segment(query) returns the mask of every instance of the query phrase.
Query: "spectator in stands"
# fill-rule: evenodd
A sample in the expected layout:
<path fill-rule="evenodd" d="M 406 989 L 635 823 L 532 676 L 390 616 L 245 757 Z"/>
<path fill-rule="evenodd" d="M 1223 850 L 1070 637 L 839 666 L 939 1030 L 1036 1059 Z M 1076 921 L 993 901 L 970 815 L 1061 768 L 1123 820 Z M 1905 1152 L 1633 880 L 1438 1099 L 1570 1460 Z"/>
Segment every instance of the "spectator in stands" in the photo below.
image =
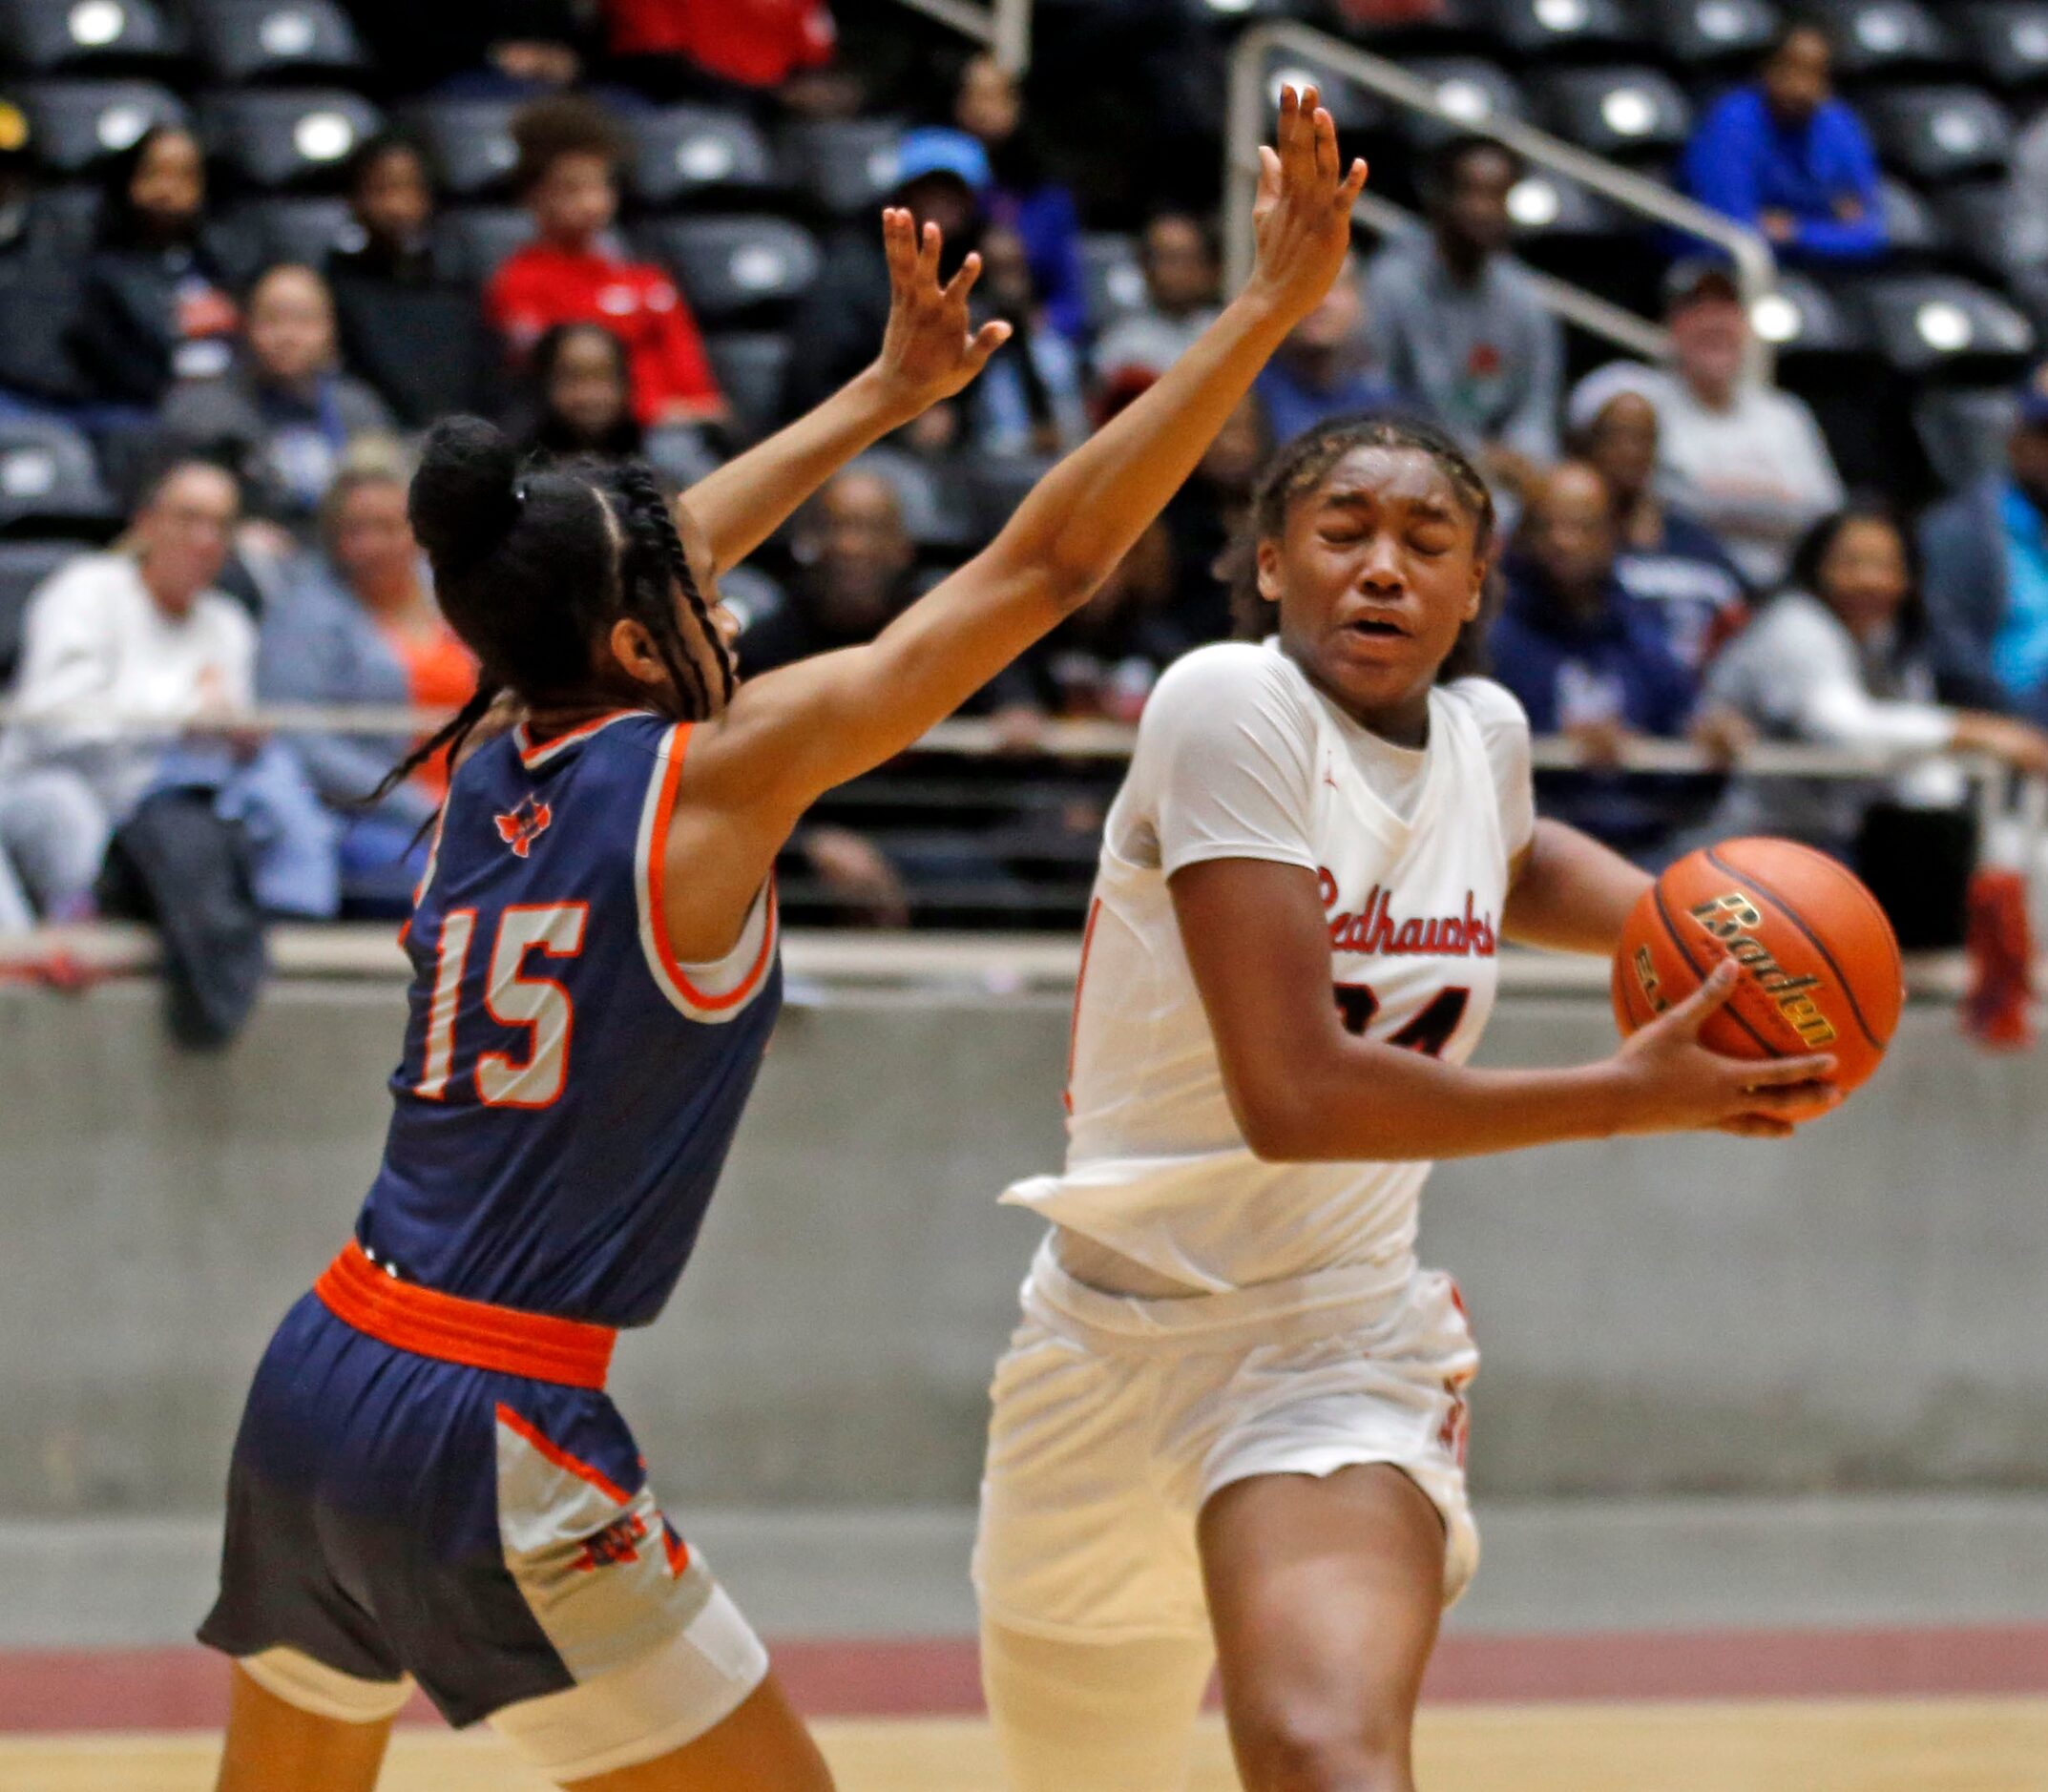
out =
<path fill-rule="evenodd" d="M 1811 411 L 1801 399 L 1758 381 L 1751 367 L 1752 327 L 1733 276 L 1724 261 L 1697 260 L 1676 263 L 1665 280 L 1666 313 L 1675 362 L 1670 370 L 1617 363 L 1589 376 L 1574 395 L 1574 412 L 1590 415 L 1621 389 L 1638 390 L 1655 406 L 1659 418 L 1660 482 L 1666 493 L 1721 540 L 1753 590 L 1772 590 L 1782 579 L 1792 549 L 1812 522 L 1839 508 L 1845 492 L 1828 445 Z"/>
<path fill-rule="evenodd" d="M 1930 513 L 1921 527 L 1932 656 L 1945 695 L 1978 707 L 2017 714 L 2048 726 L 2048 365 L 2042 366 L 2023 388 L 2014 427 L 2007 441 L 2007 470 L 1987 477 Z"/>
<path fill-rule="evenodd" d="M 1832 94 L 1830 47 L 1825 30 L 1811 23 L 1790 23 L 1778 31 L 1757 80 L 1724 95 L 1703 117 L 1683 156 L 1681 184 L 1698 201 L 1765 234 L 1784 260 L 1826 266 L 1864 263 L 1879 258 L 1888 246 L 1877 157 L 1857 114 Z"/>
<path fill-rule="evenodd" d="M 1259 377 L 1255 386 L 1272 441 L 1283 443 L 1334 415 L 1415 408 L 1387 378 L 1371 368 L 1365 299 L 1358 265 L 1353 258 L 1317 308 L 1293 329 Z"/>
<path fill-rule="evenodd" d="M 614 333 L 596 323 L 553 325 L 535 344 L 527 367 L 530 393 L 522 413 L 514 418 L 509 429 L 527 451 L 561 457 L 588 454 L 610 459 L 643 455 L 647 437 L 632 408 L 630 365 L 624 345 Z"/>
<path fill-rule="evenodd" d="M 473 287 L 443 268 L 430 237 L 436 198 L 425 154 L 401 134 L 386 133 L 367 140 L 352 160 L 347 186 L 351 215 L 362 235 L 358 246 L 331 248 L 324 268 L 336 311 L 336 330 L 342 360 L 378 392 L 400 424 L 422 428 L 442 415 L 476 408 L 484 401 L 497 358 Z"/>
<path fill-rule="evenodd" d="M 1176 361 L 1216 317 L 1221 270 L 1219 250 L 1213 229 L 1202 219 L 1182 212 L 1161 212 L 1151 218 L 1142 234 L 1140 256 L 1147 300 L 1145 308 L 1111 322 L 1096 346 L 1095 365 L 1097 376 L 1107 386 L 1135 376 L 1155 379 Z"/>
<path fill-rule="evenodd" d="M 1055 456 L 1076 447 L 1089 433 L 1081 362 L 1073 344 L 1051 324 L 1037 294 L 1026 244 L 1016 231 L 1005 223 L 989 227 L 981 244 L 985 269 L 977 291 L 988 313 L 1012 323 L 1013 337 L 964 399 L 971 421 L 969 439 L 974 448 L 987 454 Z"/>
<path fill-rule="evenodd" d="M 533 219 L 537 239 L 511 256 L 491 278 L 487 294 L 488 314 L 521 360 L 548 327 L 560 323 L 598 323 L 616 332 L 627 344 L 633 374 L 636 413 L 643 425 L 720 419 L 725 410 L 694 321 L 673 281 L 654 265 L 624 260 L 608 238 L 618 207 L 619 137 L 603 111 L 585 98 L 541 101 L 522 112 L 513 126 L 519 154 L 517 186 Z"/>
<path fill-rule="evenodd" d="M 886 329 L 890 304 L 890 284 L 880 235 L 870 215 L 847 225 L 826 241 L 820 275 L 792 320 L 792 358 L 785 378 L 783 410 L 792 415 L 815 406 L 866 365 Z M 983 222 L 981 202 L 993 183 L 993 174 L 982 144 L 962 131 L 922 127 L 905 134 L 897 152 L 897 185 L 888 202 L 909 209 L 919 226 L 936 222 L 945 237 L 941 273 L 949 277 L 979 244 Z M 940 421 L 953 413 L 940 406 L 934 414 Z"/>
<path fill-rule="evenodd" d="M 1682 818 L 1683 790 L 1623 778 L 1612 771 L 1634 738 L 1677 739 L 1685 733 L 1698 693 L 1695 678 L 1667 648 L 1659 619 L 1629 596 L 1615 573 L 1620 542 L 1612 492 L 1599 471 L 1588 463 L 1566 461 L 1533 488 L 1515 543 L 1504 563 L 1506 602 L 1487 639 L 1491 671 L 1523 703 L 1535 734 L 1563 736 L 1579 746 L 1591 770 L 1543 777 L 1543 808 L 1633 856 L 1653 857 Z"/>
<path fill-rule="evenodd" d="M 0 100 L 0 316 L 6 317 L 6 328 L 0 331 L 0 416 L 38 412 L 51 406 L 75 403 L 85 395 L 65 339 L 75 314 L 78 273 L 76 247 L 56 225 L 52 208 L 37 204 L 34 156 L 27 114 L 11 101 Z"/>
<path fill-rule="evenodd" d="M 1426 237 L 1390 243 L 1369 269 L 1367 296 L 1383 371 L 1390 383 L 1480 453 L 1488 474 L 1516 492 L 1557 455 L 1557 427 L 1563 363 L 1561 330 L 1534 291 L 1527 269 L 1507 250 L 1513 230 L 1507 200 L 1524 173 L 1518 157 L 1500 144 L 1479 136 L 1458 136 L 1432 155 L 1422 185 L 1432 228 Z"/>
<path fill-rule="evenodd" d="M 1256 478 L 1273 446 L 1255 392 L 1238 406 L 1165 513 L 1180 573 L 1179 620 L 1196 643 L 1228 638 L 1234 630 L 1229 597 L 1234 576 L 1232 553 L 1249 517 Z"/>
<path fill-rule="evenodd" d="M 407 512 L 408 472 L 389 448 L 366 444 L 343 466 L 321 510 L 321 552 L 301 562 L 297 576 L 262 618 L 257 664 L 257 693 L 265 703 L 412 707 L 452 714 L 475 690 L 475 663 L 440 614 Z M 446 791 L 447 767 L 434 761 L 368 807 L 361 805 L 414 743 L 408 737 L 306 733 L 284 741 L 337 822 L 343 896 L 354 908 L 380 913 L 403 913 L 421 869 L 425 847 L 418 837 Z"/>
<path fill-rule="evenodd" d="M 846 84 L 829 77 L 838 36 L 825 0 L 602 0 L 612 54 L 630 61 L 635 80 L 657 71 L 654 89 L 664 94 L 710 93 L 737 89 L 745 94 L 771 94 L 798 111 L 836 114 L 844 109 Z M 682 72 L 685 68 L 700 78 L 693 84 Z"/>
<path fill-rule="evenodd" d="M 1569 421 L 1582 454 L 1607 480 L 1614 506 L 1620 547 L 1614 573 L 1624 591 L 1661 618 L 1666 642 L 1681 662 L 1697 674 L 1717 648 L 1741 627 L 1746 616 L 1746 591 L 1739 570 L 1714 534 L 1661 495 L 1656 485 L 1660 424 L 1656 406 L 1640 392 L 1623 389 L 1594 407 L 1576 403 Z"/>
<path fill-rule="evenodd" d="M 968 59 L 956 92 L 953 114 L 959 128 L 983 143 L 994 177 L 984 205 L 992 223 L 1012 228 L 1025 244 L 1031 276 L 1050 324 L 1072 344 L 1081 344 L 1087 329 L 1085 287 L 1079 248 L 1080 223 L 1072 190 L 1046 174 L 1041 148 L 1026 121 L 1017 81 L 989 53 Z"/>
<path fill-rule="evenodd" d="M 309 267 L 282 263 L 265 272 L 249 296 L 243 342 L 232 368 L 218 377 L 180 381 L 164 403 L 160 420 L 165 435 L 185 448 L 232 462 L 241 474 L 252 511 L 268 520 L 294 525 L 312 519 L 350 443 L 366 434 L 388 433 L 393 427 L 389 412 L 372 390 L 337 367 L 334 304 L 323 279 Z"/>
<path fill-rule="evenodd" d="M 450 94 L 524 98 L 564 91 L 578 80 L 584 66 L 586 7 L 578 0 L 491 0 L 488 5 L 419 4 L 419 0 L 346 0 L 346 7 L 380 73 L 404 83 L 407 92 L 435 89 Z"/>
<path fill-rule="evenodd" d="M 1766 740 L 1809 742 L 1878 755 L 1896 769 L 1891 779 L 1870 781 L 1734 777 L 1705 831 L 1713 838 L 1760 833 L 1786 835 L 1855 862 L 1887 899 L 1900 883 L 1928 882 L 1936 869 L 1931 862 L 1911 866 L 1903 880 L 1864 853 L 1866 814 L 1873 802 L 1899 801 L 1915 809 L 1959 806 L 1965 787 L 1952 768 L 1930 761 L 1950 749 L 1984 753 L 2034 775 L 2048 774 L 2048 734 L 2017 719 L 1938 706 L 1916 586 L 1917 568 L 1911 535 L 1886 506 L 1857 502 L 1819 522 L 1797 549 L 1787 586 L 1715 662 L 1706 681 L 1704 704 Z"/>
<path fill-rule="evenodd" d="M 177 125 L 152 127 L 110 165 L 96 244 L 82 269 L 70 345 L 81 374 L 94 397 L 126 406 L 155 406 L 177 378 L 210 376 L 227 369 L 240 313 L 230 293 L 254 268 L 254 254 L 237 233 L 206 220 L 207 177 L 200 146 L 192 133 Z"/>

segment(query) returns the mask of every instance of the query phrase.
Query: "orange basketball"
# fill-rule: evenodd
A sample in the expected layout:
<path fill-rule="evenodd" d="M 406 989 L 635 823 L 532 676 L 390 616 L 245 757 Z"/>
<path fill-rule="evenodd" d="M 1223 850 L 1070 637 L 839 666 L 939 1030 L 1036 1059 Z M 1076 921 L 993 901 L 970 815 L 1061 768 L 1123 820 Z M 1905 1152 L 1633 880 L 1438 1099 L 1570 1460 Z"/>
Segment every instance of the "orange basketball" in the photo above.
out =
<path fill-rule="evenodd" d="M 1901 958 L 1892 927 L 1873 897 L 1854 874 L 1824 854 L 1784 840 L 1747 837 L 1696 851 L 1672 865 L 1644 895 L 1627 921 L 1613 970 L 1612 990 L 1617 1019 L 1624 1037 L 1698 989 L 1722 956 L 1734 956 L 1745 972 L 1727 1004 L 1708 1020 L 1702 1041 L 1717 1052 L 1740 1058 L 1773 1058 L 1826 1052 L 1839 1060 L 1833 1082 L 1845 1092 L 1856 1089 L 1875 1071 L 1896 1030 L 1904 1000 Z"/>

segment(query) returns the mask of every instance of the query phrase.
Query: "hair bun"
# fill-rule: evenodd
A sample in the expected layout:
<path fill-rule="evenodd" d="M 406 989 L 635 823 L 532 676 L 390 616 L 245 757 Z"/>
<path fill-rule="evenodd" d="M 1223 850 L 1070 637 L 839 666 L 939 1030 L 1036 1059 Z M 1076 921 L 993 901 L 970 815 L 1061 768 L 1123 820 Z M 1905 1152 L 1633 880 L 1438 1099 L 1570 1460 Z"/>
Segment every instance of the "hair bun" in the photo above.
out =
<path fill-rule="evenodd" d="M 518 457 L 511 440 L 492 424 L 474 416 L 456 416 L 437 423 L 428 434 L 409 492 L 408 514 L 415 533 L 438 572 L 475 566 L 501 545 L 516 525 L 521 508 L 517 493 Z"/>

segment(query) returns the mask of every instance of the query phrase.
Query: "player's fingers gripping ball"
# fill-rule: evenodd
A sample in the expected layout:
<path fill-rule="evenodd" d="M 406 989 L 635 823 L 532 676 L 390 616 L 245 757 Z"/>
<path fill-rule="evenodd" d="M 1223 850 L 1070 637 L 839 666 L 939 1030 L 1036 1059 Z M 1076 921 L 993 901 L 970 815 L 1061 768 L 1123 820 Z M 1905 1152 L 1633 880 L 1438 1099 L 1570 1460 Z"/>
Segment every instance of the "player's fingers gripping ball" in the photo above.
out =
<path fill-rule="evenodd" d="M 1612 991 L 1618 1024 L 1625 1037 L 1695 991 L 1723 957 L 1733 957 L 1745 973 L 1729 1001 L 1707 1021 L 1701 1039 L 1711 1051 L 1739 1059 L 1768 1059 L 1826 1052 L 1839 1063 L 1831 1081 L 1845 1094 L 1859 1087 L 1876 1069 L 1895 1031 L 1904 999 L 1901 959 L 1893 930 L 1872 895 L 1853 874 L 1827 855 L 1783 840 L 1749 837 L 1691 853 L 1668 868 L 1630 914 L 1613 969 Z"/>

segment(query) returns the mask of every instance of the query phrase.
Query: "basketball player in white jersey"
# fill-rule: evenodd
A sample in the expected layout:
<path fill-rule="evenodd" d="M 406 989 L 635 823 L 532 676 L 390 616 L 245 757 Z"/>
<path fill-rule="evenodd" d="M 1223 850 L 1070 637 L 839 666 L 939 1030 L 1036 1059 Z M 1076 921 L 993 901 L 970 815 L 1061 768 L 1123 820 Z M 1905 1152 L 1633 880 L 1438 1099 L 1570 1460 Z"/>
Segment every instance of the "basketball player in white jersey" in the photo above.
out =
<path fill-rule="evenodd" d="M 1494 523 L 1487 486 L 1452 441 L 1426 426 L 1340 419 L 1288 445 L 1261 483 L 1241 604 L 1248 640 L 1197 650 L 1166 673 L 1146 709 L 1128 777 L 1108 819 L 1076 998 L 1067 1169 L 1008 1192 L 1052 1223 L 1023 1289 L 1024 1319 L 997 1370 L 976 1563 L 986 1689 L 1014 1792 L 1177 1792 L 1200 1694 L 1218 1657 L 1236 1761 L 1251 1792 L 1407 1792 L 1413 1708 L 1441 1612 L 1474 1572 L 1478 1545 L 1465 1489 L 1466 1393 L 1478 1361 L 1454 1283 L 1414 1262 L 1418 1200 L 1431 1160 L 1624 1134 L 1703 1129 L 1782 1137 L 1832 1061 L 1735 1062 L 1702 1047 L 1699 1028 L 1733 985 L 1726 971 L 1599 1064 L 1518 1073 L 1466 1069 L 1494 1004 L 1502 940 L 1610 955 L 1646 877 L 1586 837 L 1534 817 L 1527 719 L 1499 685 L 1455 674 L 1478 620 Z"/>

